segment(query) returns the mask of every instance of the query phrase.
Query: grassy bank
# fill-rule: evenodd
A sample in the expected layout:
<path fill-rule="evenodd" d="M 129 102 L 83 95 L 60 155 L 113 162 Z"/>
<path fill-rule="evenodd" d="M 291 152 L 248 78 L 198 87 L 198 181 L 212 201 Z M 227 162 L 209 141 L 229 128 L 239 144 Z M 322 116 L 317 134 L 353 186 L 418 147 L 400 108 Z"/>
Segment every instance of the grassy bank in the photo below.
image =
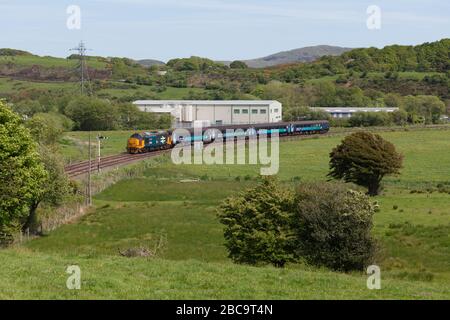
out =
<path fill-rule="evenodd" d="M 10 250 L 0 252 L 1 261 L 7 261 L 0 270 L 0 298 L 5 299 L 31 298 L 36 299 L 190 299 L 363 299 L 400 298 L 415 299 L 448 298 L 448 287 L 443 284 L 387 279 L 382 282 L 382 290 L 367 290 L 366 285 L 366 277 L 358 274 L 340 274 L 323 270 L 307 269 L 277 269 L 270 267 L 259 268 L 235 265 L 230 263 L 205 263 L 193 260 L 177 261 L 139 258 L 131 260 L 117 257 L 62 256 L 58 254 L 37 253 L 26 250 Z M 68 276 L 65 272 L 66 266 L 75 264 L 80 265 L 82 272 L 82 290 L 68 290 L 65 285 Z"/>

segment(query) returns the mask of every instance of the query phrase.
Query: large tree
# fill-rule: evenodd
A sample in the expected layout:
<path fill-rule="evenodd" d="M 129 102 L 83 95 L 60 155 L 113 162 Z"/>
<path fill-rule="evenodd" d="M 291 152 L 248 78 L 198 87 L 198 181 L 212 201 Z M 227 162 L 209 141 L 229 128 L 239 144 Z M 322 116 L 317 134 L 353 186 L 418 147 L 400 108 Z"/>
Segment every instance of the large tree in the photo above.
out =
<path fill-rule="evenodd" d="M 114 104 L 109 103 L 108 101 L 95 98 L 85 97 L 78 97 L 70 102 L 65 109 L 65 113 L 70 119 L 74 121 L 77 129 L 86 131 L 93 130 L 112 130 L 116 129 L 118 124 L 117 121 L 119 117 L 118 115 L 117 108 Z"/>
<path fill-rule="evenodd" d="M 61 157 L 57 151 L 51 146 L 39 144 L 39 151 L 40 157 L 48 176 L 41 184 L 40 192 L 30 201 L 28 215 L 23 219 L 22 230 L 27 230 L 32 234 L 39 234 L 39 225 L 38 208 L 41 203 L 44 203 L 45 205 L 55 207 L 62 204 L 73 191 L 73 189 L 67 176 L 64 170 L 64 164 Z"/>
<path fill-rule="evenodd" d="M 47 174 L 40 160 L 38 153 L 36 149 L 36 145 L 31 136 L 29 130 L 22 125 L 20 117 L 12 112 L 6 104 L 0 101 L 0 236 L 8 235 L 9 236 L 20 229 L 23 219 L 27 217 L 30 204 L 42 193 L 42 184 L 47 180 Z"/>
<path fill-rule="evenodd" d="M 368 188 L 368 194 L 374 196 L 378 194 L 383 177 L 387 175 L 398 174 L 402 166 L 403 157 L 396 150 L 393 144 L 383 139 L 380 135 L 367 132 L 358 132 L 350 135 L 345 138 L 342 143 L 333 149 L 330 155 L 330 171 L 328 176 L 337 179 L 342 179 L 347 182 L 352 182 Z"/>

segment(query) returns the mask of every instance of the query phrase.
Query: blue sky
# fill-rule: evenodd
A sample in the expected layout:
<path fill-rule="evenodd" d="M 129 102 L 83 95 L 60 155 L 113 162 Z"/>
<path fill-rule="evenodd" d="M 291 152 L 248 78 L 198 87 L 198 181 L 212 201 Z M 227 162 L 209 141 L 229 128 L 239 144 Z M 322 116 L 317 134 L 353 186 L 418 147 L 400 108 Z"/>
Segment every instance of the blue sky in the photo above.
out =
<path fill-rule="evenodd" d="M 83 39 L 92 50 L 90 54 L 106 56 L 124 56 L 134 58 L 153 58 L 166 61 L 171 58 L 195 55 L 224 60 L 256 58 L 280 51 L 306 46 L 324 44 L 352 47 L 384 46 L 391 44 L 417 44 L 450 37 L 450 1 L 446 0 L 340 0 L 310 1 L 292 0 L 77 0 L 0 0 L 1 28 L 0 46 L 27 50 L 40 55 L 66 56 L 71 53 L 67 50 Z M 65 11 L 69 5 L 78 5 L 81 9 L 81 30 L 69 30 L 66 26 L 68 15 Z M 366 11 L 369 5 L 378 5 L 381 10 L 381 30 L 370 30 L 365 26 L 368 15 Z"/>

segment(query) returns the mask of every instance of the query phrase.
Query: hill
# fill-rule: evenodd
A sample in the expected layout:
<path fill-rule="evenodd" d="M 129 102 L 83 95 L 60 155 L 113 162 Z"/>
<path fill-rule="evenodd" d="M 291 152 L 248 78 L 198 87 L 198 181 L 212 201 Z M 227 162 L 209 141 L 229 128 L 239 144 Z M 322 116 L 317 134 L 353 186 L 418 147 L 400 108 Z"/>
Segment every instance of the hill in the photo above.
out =
<path fill-rule="evenodd" d="M 302 62 L 310 62 L 314 61 L 323 56 L 336 56 L 351 50 L 351 48 L 347 48 L 335 46 L 323 45 L 313 46 L 295 49 L 281 52 L 270 55 L 265 57 L 242 61 L 252 68 L 264 68 L 278 65 L 287 64 L 297 63 Z M 228 61 L 223 61 L 224 64 L 228 65 L 231 63 Z"/>
<path fill-rule="evenodd" d="M 251 99 L 278 100 L 284 104 L 286 113 L 291 108 L 299 105 L 317 107 L 401 106 L 396 96 L 434 95 L 444 100 L 450 100 L 450 38 L 414 46 L 388 46 L 381 49 L 373 48 L 353 49 L 325 46 L 306 48 L 279 53 L 262 59 L 267 63 L 286 63 L 290 58 L 312 60 L 317 55 L 328 54 L 313 61 L 276 65 L 265 68 L 231 68 L 206 58 L 194 57 L 169 60 L 163 68 L 167 73 L 159 72 L 158 60 L 149 60 L 139 63 L 129 58 L 88 57 L 89 77 L 92 81 L 92 93 L 98 97 L 123 102 L 146 99 L 246 100 Z M 0 49 L 0 97 L 12 102 L 45 97 L 71 95 L 79 89 L 78 61 L 74 55 L 68 58 L 41 57 L 22 51 L 10 49 Z M 153 64 L 151 69 L 141 64 Z M 341 55 L 334 55 L 344 50 Z"/>

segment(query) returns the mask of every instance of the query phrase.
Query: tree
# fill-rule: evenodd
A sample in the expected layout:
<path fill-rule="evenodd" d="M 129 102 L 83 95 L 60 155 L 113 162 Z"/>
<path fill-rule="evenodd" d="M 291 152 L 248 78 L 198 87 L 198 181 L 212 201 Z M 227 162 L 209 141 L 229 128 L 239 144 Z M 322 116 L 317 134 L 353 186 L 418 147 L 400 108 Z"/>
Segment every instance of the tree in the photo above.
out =
<path fill-rule="evenodd" d="M 39 101 L 35 100 L 24 100 L 17 103 L 13 104 L 13 107 L 12 107 L 15 112 L 27 117 L 31 117 L 35 114 L 41 112 L 46 112 L 45 108 L 41 105 Z"/>
<path fill-rule="evenodd" d="M 398 94 L 394 93 L 390 93 L 386 95 L 385 94 L 384 100 L 385 106 L 389 108 L 402 108 L 403 106 L 403 101 L 402 97 Z"/>
<path fill-rule="evenodd" d="M 357 132 L 346 137 L 341 144 L 334 148 L 330 154 L 330 168 L 329 177 L 337 179 L 342 179 L 347 182 L 352 182 L 368 188 L 368 194 L 374 196 L 379 194 L 381 182 L 385 175 L 398 174 L 402 166 L 403 156 L 397 152 L 393 144 L 383 139 L 380 135 L 367 132 Z"/>
<path fill-rule="evenodd" d="M 238 195 L 227 199 L 222 204 L 219 211 L 220 222 L 225 225 L 224 235 L 230 258 L 235 262 L 248 264 L 269 263 L 281 268 L 285 263 L 294 259 L 293 250 L 290 246 L 292 240 L 290 234 L 290 211 L 292 200 L 291 192 L 283 189 L 270 178 L 266 178 L 261 184 Z"/>
<path fill-rule="evenodd" d="M 0 101 L 0 233 L 10 235 L 19 230 L 20 230 L 23 219 L 28 216 L 28 209 L 30 205 L 42 192 L 42 184 L 47 180 L 47 174 L 36 150 L 36 145 L 31 136 L 29 130 L 22 125 L 20 117 L 13 113 L 4 103 Z"/>
<path fill-rule="evenodd" d="M 64 170 L 64 164 L 58 148 L 58 140 L 71 123 L 69 119 L 62 115 L 49 113 L 50 114 L 35 114 L 31 119 L 26 122 L 26 126 L 30 129 L 32 136 L 37 143 L 40 159 L 48 175 L 47 179 L 41 184 L 41 192 L 30 202 L 28 215 L 25 220 L 22 227 L 23 231 L 27 230 L 33 234 L 38 234 L 38 208 L 41 203 L 51 206 L 57 206 L 61 204 L 72 191 L 73 191 L 68 178 Z"/>
<path fill-rule="evenodd" d="M 247 69 L 248 67 L 246 63 L 245 62 L 236 60 L 237 61 L 233 61 L 230 65 L 230 68 L 233 69 Z"/>
<path fill-rule="evenodd" d="M 422 96 L 407 96 L 405 99 L 405 109 L 408 113 L 412 119 L 419 117 L 423 118 L 427 124 L 432 123 L 437 123 L 440 119 L 441 115 L 445 113 L 445 103 L 441 101 L 438 97 L 434 96 Z"/>
<path fill-rule="evenodd" d="M 25 125 L 29 128 L 32 135 L 36 141 L 41 144 L 50 145 L 55 145 L 60 137 L 62 136 L 63 132 L 71 129 L 73 125 L 72 121 L 66 117 L 60 114 L 52 113 L 36 113 L 32 118 L 25 122 Z"/>
<path fill-rule="evenodd" d="M 69 180 L 64 170 L 64 164 L 60 155 L 52 147 L 41 144 L 39 147 L 40 158 L 48 175 L 46 179 L 41 183 L 40 188 L 41 192 L 38 193 L 30 202 L 28 215 L 24 221 L 22 228 L 24 231 L 27 230 L 33 234 L 38 234 L 38 219 L 37 210 L 40 204 L 44 203 L 51 206 L 59 206 L 66 198 L 73 191 Z"/>
<path fill-rule="evenodd" d="M 375 240 L 371 237 L 372 219 L 376 206 L 370 201 L 368 196 L 356 191 L 348 190 L 345 185 L 332 183 L 309 183 L 299 185 L 297 189 L 294 204 L 294 211 L 293 232 L 295 239 L 297 255 L 304 258 L 309 263 L 316 266 L 323 266 L 339 271 L 362 270 L 372 262 L 375 251 Z"/>
<path fill-rule="evenodd" d="M 394 123 L 397 125 L 406 125 L 408 121 L 408 113 L 405 111 L 401 109 L 393 112 L 389 113 L 389 115 L 393 122 Z"/>
<path fill-rule="evenodd" d="M 75 122 L 76 129 L 85 131 L 92 130 L 113 130 L 117 128 L 118 111 L 116 106 L 107 101 L 95 98 L 85 97 L 80 97 L 71 101 L 65 109 L 65 114 Z"/>

